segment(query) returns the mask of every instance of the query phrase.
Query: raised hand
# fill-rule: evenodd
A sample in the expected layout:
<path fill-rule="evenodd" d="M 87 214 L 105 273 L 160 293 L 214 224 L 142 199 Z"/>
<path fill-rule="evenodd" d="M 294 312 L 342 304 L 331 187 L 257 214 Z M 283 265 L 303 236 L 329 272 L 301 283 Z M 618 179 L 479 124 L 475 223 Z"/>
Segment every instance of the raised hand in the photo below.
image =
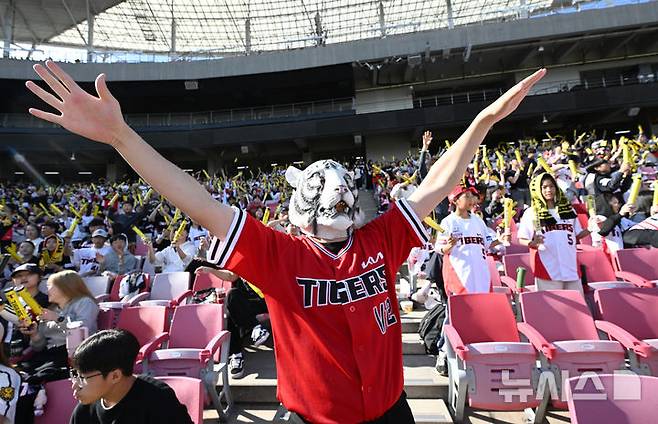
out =
<path fill-rule="evenodd" d="M 429 131 L 425 131 L 423 134 L 422 138 L 423 148 L 424 150 L 428 150 L 429 147 L 432 140 L 432 133 Z"/>
<path fill-rule="evenodd" d="M 528 93 L 531 88 L 546 74 L 546 69 L 540 69 L 515 85 L 494 102 L 482 111 L 481 113 L 489 116 L 492 118 L 494 123 L 503 119 L 513 112 Z"/>
<path fill-rule="evenodd" d="M 127 128 L 122 115 L 119 103 L 111 94 L 107 87 L 105 74 L 100 74 L 95 81 L 95 86 L 98 97 L 91 95 L 84 91 L 71 77 L 52 61 L 47 61 L 45 66 L 38 64 L 34 65 L 34 70 L 48 85 L 54 94 L 43 89 L 31 81 L 26 81 L 26 87 L 44 101 L 58 111 L 60 115 L 47 112 L 34 108 L 28 109 L 31 114 L 41 119 L 60 125 L 72 132 L 95 141 L 111 145 L 115 145 L 118 140 L 119 134 Z"/>

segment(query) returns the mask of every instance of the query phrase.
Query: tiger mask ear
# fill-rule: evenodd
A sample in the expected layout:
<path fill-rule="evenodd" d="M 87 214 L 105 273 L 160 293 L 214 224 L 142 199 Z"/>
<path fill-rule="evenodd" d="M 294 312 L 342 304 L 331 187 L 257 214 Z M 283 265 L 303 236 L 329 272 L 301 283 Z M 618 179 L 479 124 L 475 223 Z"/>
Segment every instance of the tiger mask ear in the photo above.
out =
<path fill-rule="evenodd" d="M 294 188 L 296 188 L 303 173 L 303 171 L 293 166 L 289 166 L 286 171 L 285 173 L 285 177 L 288 183 Z"/>

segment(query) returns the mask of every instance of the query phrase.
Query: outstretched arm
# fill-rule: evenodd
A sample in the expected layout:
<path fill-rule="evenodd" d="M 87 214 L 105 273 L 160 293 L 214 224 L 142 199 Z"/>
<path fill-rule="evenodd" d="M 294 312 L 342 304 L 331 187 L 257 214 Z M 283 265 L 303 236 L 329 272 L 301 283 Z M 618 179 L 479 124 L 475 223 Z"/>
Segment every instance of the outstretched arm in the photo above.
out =
<path fill-rule="evenodd" d="M 514 86 L 494 102 L 478 114 L 471 124 L 450 149 L 439 158 L 430 169 L 428 174 L 415 192 L 409 197 L 408 201 L 420 219 L 424 218 L 445 198 L 459 181 L 468 164 L 472 159 L 480 144 L 492 126 L 513 112 L 527 94 L 532 86 L 546 74 L 546 69 L 541 69 Z"/>
<path fill-rule="evenodd" d="M 206 190 L 192 177 L 164 158 L 125 123 L 118 101 L 112 96 L 107 87 L 105 74 L 101 74 L 96 78 L 95 85 L 98 96 L 90 95 L 79 87 L 68 74 L 52 61 L 47 61 L 45 67 L 38 64 L 34 66 L 35 71 L 48 85 L 55 95 L 42 89 L 31 80 L 26 83 L 27 88 L 48 104 L 61 113 L 59 115 L 32 108 L 28 111 L 36 117 L 58 124 L 72 132 L 95 141 L 113 146 L 128 163 L 144 180 L 186 214 L 221 239 L 225 238 L 233 216 L 232 209 L 214 200 Z"/>

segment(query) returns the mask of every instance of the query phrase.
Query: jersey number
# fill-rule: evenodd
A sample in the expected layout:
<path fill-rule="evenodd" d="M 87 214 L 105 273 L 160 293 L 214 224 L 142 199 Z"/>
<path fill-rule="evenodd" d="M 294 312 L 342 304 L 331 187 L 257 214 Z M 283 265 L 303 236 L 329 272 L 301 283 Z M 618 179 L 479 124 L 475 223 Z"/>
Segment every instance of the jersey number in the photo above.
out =
<path fill-rule="evenodd" d="M 386 300 L 373 308 L 374 313 L 376 322 L 382 334 L 384 334 L 387 332 L 387 328 L 397 323 L 397 318 L 393 312 L 390 299 L 387 298 Z"/>
<path fill-rule="evenodd" d="M 573 235 L 574 234 L 568 233 L 567 235 L 568 243 L 569 245 L 573 245 L 574 244 Z"/>

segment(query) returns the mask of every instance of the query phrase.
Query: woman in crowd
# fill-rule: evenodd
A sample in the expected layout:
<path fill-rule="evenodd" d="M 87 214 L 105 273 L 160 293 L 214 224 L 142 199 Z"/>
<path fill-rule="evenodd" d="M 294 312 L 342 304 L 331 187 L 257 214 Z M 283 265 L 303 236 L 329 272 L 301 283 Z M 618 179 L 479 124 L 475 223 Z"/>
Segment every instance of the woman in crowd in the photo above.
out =
<path fill-rule="evenodd" d="M 532 273 L 536 276 L 536 290 L 545 290 L 568 289 L 583 291 L 579 275 L 576 258 L 576 245 L 578 241 L 588 235 L 589 231 L 581 228 L 575 212 L 565 195 L 559 188 L 554 178 L 549 173 L 541 173 L 532 179 L 530 186 L 531 196 L 531 207 L 526 210 L 521 219 L 518 231 L 519 242 L 530 247 Z"/>

